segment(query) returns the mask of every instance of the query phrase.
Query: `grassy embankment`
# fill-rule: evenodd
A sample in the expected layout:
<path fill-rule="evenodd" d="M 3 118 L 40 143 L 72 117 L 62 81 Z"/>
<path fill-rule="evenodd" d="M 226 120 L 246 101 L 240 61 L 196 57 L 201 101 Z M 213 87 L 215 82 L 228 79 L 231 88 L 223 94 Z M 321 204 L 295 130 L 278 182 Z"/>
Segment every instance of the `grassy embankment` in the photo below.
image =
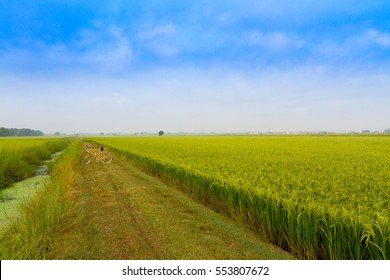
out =
<path fill-rule="evenodd" d="M 72 203 L 70 197 L 70 193 L 74 175 L 73 167 L 77 158 L 79 146 L 79 141 L 73 141 L 55 163 L 50 168 L 51 179 L 46 183 L 44 187 L 38 190 L 36 194 L 32 199 L 22 202 L 20 208 L 21 214 L 19 218 L 1 232 L 0 241 L 0 259 L 45 259 L 52 246 L 52 240 L 55 233 L 63 229 L 60 225 L 63 218 L 69 214 L 72 208 Z M 42 154 L 44 158 L 53 151 L 48 148 L 46 151 L 38 152 L 31 152 L 24 155 L 25 161 L 29 163 L 34 161 L 29 157 L 41 159 L 37 154 Z M 32 173 L 27 171 L 20 179 Z M 26 170 L 31 170 L 26 163 L 20 163 L 26 166 Z M 15 161 L 15 157 L 11 157 L 11 162 Z M 14 165 L 7 165 L 9 167 Z"/>

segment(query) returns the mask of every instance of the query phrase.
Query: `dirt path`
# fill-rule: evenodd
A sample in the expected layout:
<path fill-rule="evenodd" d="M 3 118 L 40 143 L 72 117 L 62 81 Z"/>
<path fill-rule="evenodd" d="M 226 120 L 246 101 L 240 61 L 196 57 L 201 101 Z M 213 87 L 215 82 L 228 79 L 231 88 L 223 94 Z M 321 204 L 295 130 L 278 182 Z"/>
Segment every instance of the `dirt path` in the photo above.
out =
<path fill-rule="evenodd" d="M 113 162 L 105 165 L 94 163 L 77 167 L 76 183 L 72 196 L 76 206 L 74 214 L 64 224 L 65 229 L 55 240 L 50 258 L 55 259 L 281 259 L 292 258 L 288 254 L 266 243 L 260 242 L 254 234 L 235 224 L 196 202 L 172 186 L 168 186 L 159 180 L 140 171 L 129 162 L 114 155 Z"/>

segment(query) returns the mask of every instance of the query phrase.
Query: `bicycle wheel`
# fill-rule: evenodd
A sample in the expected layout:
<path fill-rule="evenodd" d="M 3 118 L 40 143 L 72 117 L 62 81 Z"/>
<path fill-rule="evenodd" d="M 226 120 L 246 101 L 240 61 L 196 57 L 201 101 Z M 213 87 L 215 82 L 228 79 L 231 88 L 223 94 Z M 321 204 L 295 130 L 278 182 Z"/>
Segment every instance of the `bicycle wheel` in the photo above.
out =
<path fill-rule="evenodd" d="M 92 158 L 90 154 L 91 153 L 85 152 L 84 151 L 80 157 L 80 162 L 83 164 L 88 164 L 90 163 Z"/>
<path fill-rule="evenodd" d="M 103 163 L 110 163 L 112 160 L 112 156 L 110 152 L 106 151 L 105 151 L 101 153 L 100 157 L 100 161 Z"/>

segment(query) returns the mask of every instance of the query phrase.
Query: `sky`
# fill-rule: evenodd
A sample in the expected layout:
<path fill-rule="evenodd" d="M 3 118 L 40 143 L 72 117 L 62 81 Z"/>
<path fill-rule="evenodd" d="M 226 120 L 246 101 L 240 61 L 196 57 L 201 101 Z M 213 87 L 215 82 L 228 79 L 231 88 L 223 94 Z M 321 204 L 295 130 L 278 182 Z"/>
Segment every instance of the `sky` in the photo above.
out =
<path fill-rule="evenodd" d="M 390 126 L 390 0 L 331 0 L 325 1 L 289 0 L 214 0 L 87 1 L 39 0 L 0 0 L 0 127 L 37 129 L 47 133 L 91 133 L 186 132 L 220 133 L 271 132 L 385 130 Z"/>

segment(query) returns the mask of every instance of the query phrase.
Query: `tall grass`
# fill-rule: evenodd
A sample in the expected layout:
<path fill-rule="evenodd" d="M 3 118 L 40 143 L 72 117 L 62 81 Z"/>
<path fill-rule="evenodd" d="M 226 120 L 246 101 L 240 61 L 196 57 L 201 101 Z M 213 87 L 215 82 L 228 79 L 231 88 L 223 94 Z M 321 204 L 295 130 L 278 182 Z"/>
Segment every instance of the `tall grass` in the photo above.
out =
<path fill-rule="evenodd" d="M 23 180 L 31 176 L 39 163 L 43 160 L 49 159 L 51 154 L 57 151 L 64 149 L 69 142 L 69 139 L 65 138 L 58 139 L 46 138 L 4 138 L 0 140 L 0 190 L 7 187 L 13 183 Z"/>
<path fill-rule="evenodd" d="M 126 155 L 152 174 L 167 178 L 202 201 L 229 216 L 238 216 L 245 220 L 262 235 L 267 237 L 275 244 L 305 259 L 390 259 L 389 184 L 389 173 L 384 172 L 390 161 L 389 150 L 390 138 L 369 138 L 339 137 L 330 138 L 302 137 L 269 138 L 265 137 L 185 138 L 139 138 L 106 138 L 94 139 L 102 144 L 117 150 Z"/>
<path fill-rule="evenodd" d="M 23 202 L 20 207 L 21 216 L 2 232 L 0 238 L 0 259 L 45 259 L 51 248 L 54 234 L 62 230 L 60 226 L 61 221 L 69 214 L 72 209 L 72 203 L 70 197 L 71 188 L 74 178 L 74 165 L 78 159 L 79 141 L 74 140 L 68 147 L 64 153 L 60 156 L 50 170 L 51 178 L 42 188 L 38 190 L 36 195 L 30 200 Z"/>

